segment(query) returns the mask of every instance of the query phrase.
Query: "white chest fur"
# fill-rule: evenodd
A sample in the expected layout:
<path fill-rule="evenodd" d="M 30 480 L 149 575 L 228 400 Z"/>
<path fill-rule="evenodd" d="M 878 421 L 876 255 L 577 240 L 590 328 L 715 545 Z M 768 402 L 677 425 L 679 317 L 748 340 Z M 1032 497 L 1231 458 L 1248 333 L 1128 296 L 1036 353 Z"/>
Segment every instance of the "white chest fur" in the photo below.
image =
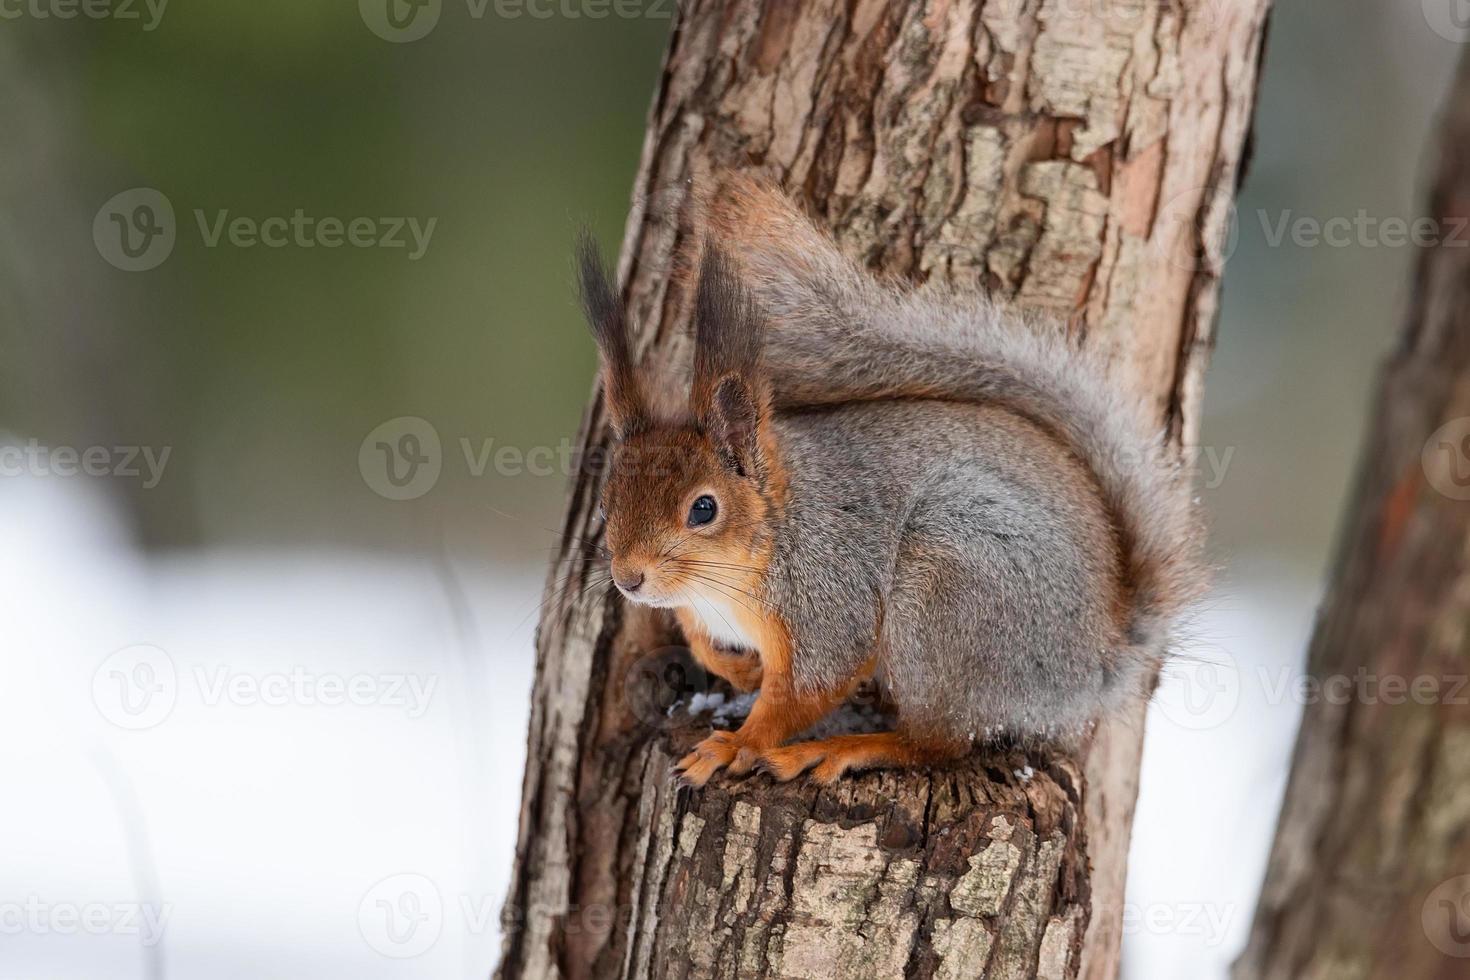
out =
<path fill-rule="evenodd" d="M 734 609 L 734 604 L 726 598 L 693 592 L 693 601 L 689 608 L 703 624 L 713 642 L 718 646 L 753 650 L 757 648 L 757 644 L 742 627 Z"/>

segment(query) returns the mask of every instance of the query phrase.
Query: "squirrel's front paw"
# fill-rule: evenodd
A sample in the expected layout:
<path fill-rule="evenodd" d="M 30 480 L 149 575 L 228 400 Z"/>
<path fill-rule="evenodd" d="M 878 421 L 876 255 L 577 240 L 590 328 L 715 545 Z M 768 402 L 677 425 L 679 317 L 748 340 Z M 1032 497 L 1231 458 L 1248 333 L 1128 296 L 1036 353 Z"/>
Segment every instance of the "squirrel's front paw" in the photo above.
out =
<path fill-rule="evenodd" d="M 732 774 L 739 775 L 749 771 L 755 760 L 754 755 L 743 744 L 736 731 L 720 731 L 712 734 L 697 745 L 694 750 L 678 762 L 675 767 L 685 785 L 701 787 L 720 769 L 728 767 Z"/>

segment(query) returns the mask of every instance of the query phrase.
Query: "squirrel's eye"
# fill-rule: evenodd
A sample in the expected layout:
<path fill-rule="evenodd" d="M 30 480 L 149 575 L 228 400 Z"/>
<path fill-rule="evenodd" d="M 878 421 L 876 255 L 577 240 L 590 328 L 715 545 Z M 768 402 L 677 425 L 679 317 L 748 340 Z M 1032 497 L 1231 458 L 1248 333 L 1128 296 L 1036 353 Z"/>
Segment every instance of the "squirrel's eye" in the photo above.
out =
<path fill-rule="evenodd" d="M 705 495 L 696 499 L 691 507 L 688 517 L 688 526 L 695 527 L 706 525 L 713 521 L 717 512 L 717 506 L 713 497 Z"/>

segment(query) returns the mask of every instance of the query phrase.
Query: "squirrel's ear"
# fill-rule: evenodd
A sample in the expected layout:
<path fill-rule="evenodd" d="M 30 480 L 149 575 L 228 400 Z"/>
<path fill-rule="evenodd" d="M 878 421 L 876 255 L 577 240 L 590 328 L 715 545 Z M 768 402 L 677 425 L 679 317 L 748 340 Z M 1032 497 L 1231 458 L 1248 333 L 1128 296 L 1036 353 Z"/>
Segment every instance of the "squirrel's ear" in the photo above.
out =
<path fill-rule="evenodd" d="M 578 237 L 577 260 L 580 297 L 588 323 L 601 355 L 603 392 L 611 423 L 620 437 L 629 436 L 647 427 L 649 415 L 638 376 L 633 366 L 626 309 L 613 288 L 603 258 L 590 234 L 585 229 Z"/>
<path fill-rule="evenodd" d="M 765 471 L 760 442 L 760 429 L 765 411 L 762 400 L 746 379 L 732 373 L 716 383 L 704 423 L 723 462 L 739 475 L 760 478 Z"/>
<path fill-rule="evenodd" d="M 758 404 L 758 377 L 762 338 L 762 325 L 760 315 L 741 284 L 729 259 L 712 241 L 706 240 L 703 246 L 695 308 L 695 345 L 691 408 L 696 418 L 702 419 L 710 414 L 717 386 L 733 375 L 744 381 L 752 397 L 752 404 Z"/>

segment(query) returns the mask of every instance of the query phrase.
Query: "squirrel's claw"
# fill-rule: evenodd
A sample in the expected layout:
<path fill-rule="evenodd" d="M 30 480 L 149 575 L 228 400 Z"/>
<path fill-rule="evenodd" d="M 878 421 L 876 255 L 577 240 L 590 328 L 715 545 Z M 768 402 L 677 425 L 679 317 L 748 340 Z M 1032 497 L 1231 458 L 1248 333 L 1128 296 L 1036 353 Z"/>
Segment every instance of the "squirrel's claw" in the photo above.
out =
<path fill-rule="evenodd" d="M 821 761 L 825 753 L 811 750 L 814 743 L 808 742 L 770 749 L 760 754 L 757 765 L 760 770 L 767 773 L 780 782 L 790 781 Z"/>
<path fill-rule="evenodd" d="M 675 768 L 681 772 L 681 782 L 686 786 L 703 787 L 717 771 L 730 765 L 744 749 L 736 738 L 736 733 L 723 731 L 714 733 L 699 743 L 695 749 L 678 762 Z M 743 769 L 733 771 L 738 775 L 749 770 L 749 764 Z"/>
<path fill-rule="evenodd" d="M 744 776 L 750 773 L 756 766 L 760 760 L 760 754 L 755 750 L 748 747 L 740 747 L 732 761 L 727 765 L 726 770 L 731 776 Z"/>

